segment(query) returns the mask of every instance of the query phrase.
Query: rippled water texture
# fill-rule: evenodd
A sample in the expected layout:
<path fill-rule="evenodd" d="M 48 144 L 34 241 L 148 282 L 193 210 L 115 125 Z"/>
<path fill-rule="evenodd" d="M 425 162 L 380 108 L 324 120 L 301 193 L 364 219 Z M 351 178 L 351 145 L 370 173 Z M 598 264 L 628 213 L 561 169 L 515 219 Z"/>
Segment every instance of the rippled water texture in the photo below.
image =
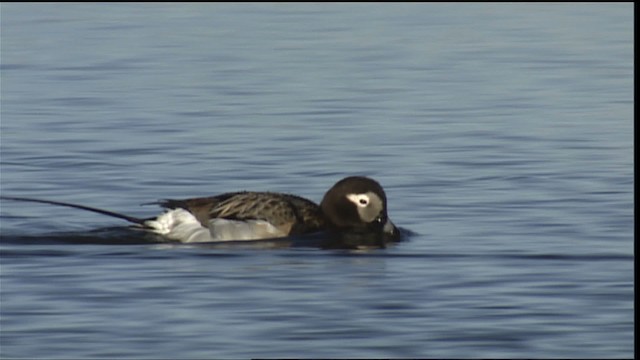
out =
<path fill-rule="evenodd" d="M 337 179 L 354 174 L 372 176 L 386 187 L 391 219 L 408 233 L 408 240 L 389 248 L 372 251 L 322 250 L 310 247 L 165 244 L 132 237 L 121 221 L 87 212 L 32 203 L 0 201 L 0 357 L 5 358 L 213 358 L 282 357 L 631 358 L 634 350 L 633 267 L 633 4 L 1 4 L 0 186 L 2 194 L 79 203 L 143 217 L 157 214 L 157 207 L 139 205 L 159 199 L 201 196 L 246 189 L 290 192 L 318 201 Z"/>

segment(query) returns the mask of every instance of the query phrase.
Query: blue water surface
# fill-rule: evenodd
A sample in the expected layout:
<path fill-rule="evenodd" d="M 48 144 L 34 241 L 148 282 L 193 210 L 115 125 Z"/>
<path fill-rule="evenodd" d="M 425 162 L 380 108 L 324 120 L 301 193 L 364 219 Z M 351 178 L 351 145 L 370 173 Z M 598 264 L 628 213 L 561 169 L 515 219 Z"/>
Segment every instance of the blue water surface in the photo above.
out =
<path fill-rule="evenodd" d="M 277 4 L 161 3 L 1 4 L 1 40 L 0 187 L 2 196 L 22 196 L 78 203 L 145 217 L 159 213 L 156 207 L 139 205 L 163 198 L 195 197 L 245 189 L 290 192 L 318 201 L 333 183 L 346 175 L 369 175 L 385 186 L 392 220 L 412 236 L 394 247 L 369 251 L 132 243 L 102 230 L 126 225 L 122 221 L 87 212 L 32 203 L 0 201 L 0 357 L 5 358 L 275 358 L 279 357 L 510 358 L 631 358 L 634 352 L 633 261 L 633 3 L 504 4 L 500 3 Z"/>

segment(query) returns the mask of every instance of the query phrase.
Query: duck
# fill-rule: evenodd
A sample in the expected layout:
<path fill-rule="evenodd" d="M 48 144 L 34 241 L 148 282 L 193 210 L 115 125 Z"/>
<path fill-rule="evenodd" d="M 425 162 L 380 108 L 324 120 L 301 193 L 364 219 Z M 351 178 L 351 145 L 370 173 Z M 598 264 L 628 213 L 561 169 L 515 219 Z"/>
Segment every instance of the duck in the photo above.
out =
<path fill-rule="evenodd" d="M 136 228 L 158 235 L 167 240 L 185 243 L 192 243 L 278 239 L 323 232 L 327 234 L 320 247 L 331 248 L 385 247 L 387 243 L 399 241 L 400 232 L 388 216 L 386 195 L 382 186 L 374 179 L 364 176 L 348 176 L 336 182 L 324 195 L 319 204 L 300 196 L 286 193 L 251 191 L 229 192 L 207 197 L 180 199 L 166 199 L 150 203 L 158 205 L 165 210 L 160 215 L 149 218 L 139 218 L 95 207 L 56 201 L 16 197 L 0 197 L 6 200 L 29 201 L 82 209 L 122 219 L 134 224 Z"/>

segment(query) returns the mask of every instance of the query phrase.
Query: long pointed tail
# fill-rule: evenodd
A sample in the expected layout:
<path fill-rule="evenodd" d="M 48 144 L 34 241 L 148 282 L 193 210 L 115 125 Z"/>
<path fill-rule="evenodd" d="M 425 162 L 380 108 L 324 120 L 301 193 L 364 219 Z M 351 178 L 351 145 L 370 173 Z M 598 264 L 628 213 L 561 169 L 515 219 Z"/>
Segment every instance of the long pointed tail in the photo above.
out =
<path fill-rule="evenodd" d="M 122 219 L 135 224 L 144 225 L 147 220 L 126 215 L 102 209 L 81 205 L 63 202 L 37 199 L 20 197 L 16 197 L 0 196 L 0 199 L 5 200 L 19 201 L 40 203 L 61 206 L 79 209 L 93 212 L 117 218 Z"/>

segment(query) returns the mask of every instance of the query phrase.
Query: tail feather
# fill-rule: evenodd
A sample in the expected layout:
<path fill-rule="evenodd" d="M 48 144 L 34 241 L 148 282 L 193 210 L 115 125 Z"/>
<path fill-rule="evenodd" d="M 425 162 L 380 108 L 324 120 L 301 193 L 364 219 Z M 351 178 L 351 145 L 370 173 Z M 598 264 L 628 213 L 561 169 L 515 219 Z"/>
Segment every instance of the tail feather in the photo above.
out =
<path fill-rule="evenodd" d="M 143 219 L 122 214 L 111 211 L 87 206 L 63 202 L 47 200 L 28 198 L 20 197 L 16 197 L 0 196 L 0 199 L 5 200 L 19 201 L 40 203 L 61 206 L 79 209 L 101 214 L 125 220 L 132 223 L 141 225 L 145 226 L 145 222 L 149 219 Z"/>

